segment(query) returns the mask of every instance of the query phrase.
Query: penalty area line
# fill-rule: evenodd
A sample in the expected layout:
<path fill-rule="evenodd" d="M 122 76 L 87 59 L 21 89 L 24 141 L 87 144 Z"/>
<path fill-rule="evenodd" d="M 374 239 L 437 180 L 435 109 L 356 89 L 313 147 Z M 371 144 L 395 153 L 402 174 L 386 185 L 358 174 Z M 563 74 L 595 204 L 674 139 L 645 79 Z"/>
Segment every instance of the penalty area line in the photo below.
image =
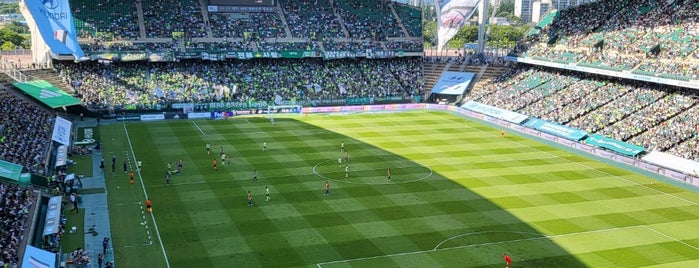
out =
<path fill-rule="evenodd" d="M 509 243 L 521 242 L 538 240 L 569 236 L 580 235 L 613 231 L 637 228 L 648 228 L 642 225 L 631 226 L 614 228 L 595 230 L 580 232 L 546 236 L 542 236 L 536 237 L 502 241 L 482 243 L 443 248 L 436 248 L 428 250 L 424 250 L 408 252 L 397 253 L 366 257 L 333 261 L 327 262 L 317 263 L 316 267 L 320 268 L 324 265 L 342 263 L 375 259 L 389 257 L 397 257 L 415 254 L 420 254 L 433 252 L 476 247 Z"/>

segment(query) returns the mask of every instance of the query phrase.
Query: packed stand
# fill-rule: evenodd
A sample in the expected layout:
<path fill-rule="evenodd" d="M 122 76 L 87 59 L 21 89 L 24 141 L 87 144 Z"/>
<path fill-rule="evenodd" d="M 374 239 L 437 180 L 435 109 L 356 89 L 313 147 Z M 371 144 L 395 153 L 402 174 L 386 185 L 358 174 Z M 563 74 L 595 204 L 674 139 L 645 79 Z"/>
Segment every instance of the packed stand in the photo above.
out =
<path fill-rule="evenodd" d="M 391 1 L 391 4 L 393 4 L 393 7 L 400 19 L 405 28 L 408 32 L 411 37 L 422 37 L 422 18 L 421 11 L 419 7 L 403 4 Z"/>
<path fill-rule="evenodd" d="M 123 42 L 113 42 L 109 43 L 101 42 L 97 40 L 86 43 L 81 43 L 81 47 L 84 51 L 93 53 L 106 52 L 132 52 L 136 51 L 141 52 L 147 51 L 154 52 L 173 52 L 179 50 L 179 46 L 177 42 L 129 42 L 131 41 Z"/>
<path fill-rule="evenodd" d="M 671 0 L 665 1 L 647 0 L 625 1 L 603 0 L 561 11 L 552 24 L 546 26 L 537 34 L 527 36 L 517 44 L 515 51 L 518 55 L 565 63 L 578 63 L 587 66 L 620 71 L 629 69 L 634 73 L 680 80 L 697 79 L 697 67 L 699 63 L 699 3 L 695 0 Z"/>
<path fill-rule="evenodd" d="M 209 20 L 212 32 L 214 38 L 249 38 L 250 35 L 254 35 L 257 38 L 286 38 L 285 27 L 277 12 L 250 12 L 248 13 L 209 13 Z"/>
<path fill-rule="evenodd" d="M 410 52 L 422 52 L 423 50 L 423 45 L 421 41 L 420 40 L 418 41 L 388 41 L 384 42 L 385 46 L 387 50 L 401 51 Z"/>
<path fill-rule="evenodd" d="M 699 120 L 699 99 L 688 99 L 689 103 L 683 103 L 683 105 L 694 105 L 694 108 L 688 108 L 683 112 L 678 114 L 665 122 L 647 130 L 639 135 L 632 137 L 629 141 L 636 144 L 642 144 L 649 150 L 654 150 L 667 151 L 684 158 L 699 161 L 699 153 L 697 143 L 697 137 L 699 137 L 699 131 L 696 127 Z M 676 107 L 665 107 L 672 109 Z"/>
<path fill-rule="evenodd" d="M 699 119 L 699 99 L 694 91 L 634 81 L 611 79 L 590 74 L 553 70 L 541 67 L 526 67 L 518 66 L 480 90 L 471 92 L 471 98 L 476 101 L 590 132 L 599 134 L 638 145 L 650 150 L 666 151 L 682 157 L 696 160 L 699 156 L 699 147 L 695 146 L 699 137 L 697 126 Z"/>
<path fill-rule="evenodd" d="M 383 50 L 380 42 L 373 41 L 353 42 L 342 42 L 330 39 L 323 41 L 323 48 L 327 51 L 365 51 L 366 49 Z"/>
<path fill-rule="evenodd" d="M 3 230 L 0 233 L 0 250 L 2 254 L 0 257 L 0 265 L 3 267 L 18 267 L 21 262 L 18 255 L 20 250 L 20 245 L 25 238 L 25 225 L 26 220 L 29 216 L 29 212 L 35 201 L 35 197 L 31 191 L 15 184 L 0 183 L 0 228 Z M 28 228 L 31 226 L 26 226 Z"/>
<path fill-rule="evenodd" d="M 316 42 L 269 42 L 261 41 L 257 43 L 258 49 L 262 51 L 314 51 L 319 50 L 318 46 Z"/>
<path fill-rule="evenodd" d="M 322 98 L 408 96 L 419 96 L 423 92 L 421 60 L 418 56 L 378 60 L 359 59 L 335 60 L 326 61 L 318 58 L 233 60 L 219 62 L 203 61 L 185 61 L 177 63 L 117 63 L 106 66 L 95 62 L 71 63 L 57 63 L 55 67 L 64 80 L 72 85 L 87 107 L 99 109 L 152 108 L 174 102 L 252 101 L 270 101 L 278 95 L 284 99 L 311 100 Z"/>
<path fill-rule="evenodd" d="M 390 37 L 406 37 L 398 22 L 385 1 L 361 0 L 348 0 L 346 1 L 335 1 L 338 13 L 342 18 L 347 29 L 352 39 L 369 39 L 382 41 Z"/>
<path fill-rule="evenodd" d="M 202 11 L 198 0 L 179 0 L 175 1 L 159 0 L 140 1 L 142 7 L 147 38 L 173 38 L 180 33 L 187 39 L 191 38 L 206 37 L 207 35 L 204 24 Z"/>
<path fill-rule="evenodd" d="M 330 38 L 347 38 L 344 33 L 335 13 L 335 8 L 332 1 L 326 0 L 282 0 L 280 3 L 293 38 L 309 38 L 312 40 L 326 40 Z"/>
<path fill-rule="evenodd" d="M 0 122 L 2 122 L 2 133 L 4 139 L 0 144 L 0 159 L 13 163 L 19 164 L 23 166 L 33 173 L 44 174 L 45 164 L 45 160 L 48 155 L 47 148 L 50 142 L 50 136 L 53 130 L 53 123 L 56 115 L 53 113 L 26 101 L 8 94 L 5 94 L 0 100 L 0 109 L 2 113 Z M 32 115 L 32 120 L 27 120 L 28 115 Z"/>
<path fill-rule="evenodd" d="M 138 25 L 136 2 L 124 0 L 116 1 L 118 0 L 95 1 L 87 0 L 71 0 L 70 3 L 78 37 L 87 38 L 96 38 L 98 32 L 111 34 L 114 39 L 123 40 L 135 39 L 139 37 L 140 33 Z"/>
<path fill-rule="evenodd" d="M 256 46 L 256 42 L 248 41 L 224 41 L 222 42 L 188 42 L 185 47 L 186 47 L 187 51 L 253 51 Z"/>

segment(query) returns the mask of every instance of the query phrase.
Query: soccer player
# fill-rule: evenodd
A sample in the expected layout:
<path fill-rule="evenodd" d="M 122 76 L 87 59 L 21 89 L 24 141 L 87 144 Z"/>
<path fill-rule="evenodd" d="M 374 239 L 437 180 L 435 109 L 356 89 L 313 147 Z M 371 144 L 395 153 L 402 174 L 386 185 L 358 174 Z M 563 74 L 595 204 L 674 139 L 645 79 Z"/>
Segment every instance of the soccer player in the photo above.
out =
<path fill-rule="evenodd" d="M 391 170 L 389 167 L 387 170 L 387 181 L 390 182 L 391 180 Z"/>
<path fill-rule="evenodd" d="M 225 159 L 226 161 L 226 154 L 221 154 L 221 161 L 224 165 L 226 164 Z"/>
<path fill-rule="evenodd" d="M 177 174 L 180 175 L 180 174 L 183 169 L 183 162 L 182 160 L 178 160 L 177 165 Z"/>
<path fill-rule="evenodd" d="M 211 145 L 207 143 L 206 146 L 207 155 L 210 155 L 210 149 Z"/>
<path fill-rule="evenodd" d="M 266 186 L 265 193 L 266 197 L 266 201 L 269 201 L 271 199 L 270 196 L 270 192 L 268 186 Z"/>
<path fill-rule="evenodd" d="M 506 254 L 503 254 L 503 259 L 505 260 L 506 264 L 506 268 L 509 268 L 510 264 L 511 264 L 512 260 L 510 256 Z"/>
<path fill-rule="evenodd" d="M 152 203 L 151 199 L 148 198 L 146 201 L 147 212 L 151 213 L 152 211 Z"/>
<path fill-rule="evenodd" d="M 349 175 L 349 168 L 347 164 L 345 167 L 345 178 L 348 179 Z"/>
<path fill-rule="evenodd" d="M 220 148 L 220 154 L 219 152 L 220 156 L 223 156 L 225 154 L 224 151 L 223 147 L 221 145 Z"/>
<path fill-rule="evenodd" d="M 343 140 L 341 143 L 340 150 L 342 152 L 344 152 L 345 148 L 345 144 Z"/>
<path fill-rule="evenodd" d="M 169 170 L 166 174 L 166 186 L 170 186 L 171 173 Z"/>
<path fill-rule="evenodd" d="M 217 163 L 216 159 L 213 159 L 212 164 L 213 164 L 213 168 L 216 172 L 217 170 Z"/>
<path fill-rule="evenodd" d="M 132 170 L 129 174 L 129 183 L 132 184 L 134 183 L 134 173 Z"/>
<path fill-rule="evenodd" d="M 226 163 L 227 165 L 231 165 L 231 158 L 230 154 L 227 154 L 226 157 Z"/>
<path fill-rule="evenodd" d="M 342 162 L 342 158 L 340 157 L 338 157 L 338 167 L 341 168 Z"/>
<path fill-rule="evenodd" d="M 167 166 L 168 171 L 172 170 L 171 165 L 170 161 L 169 163 L 168 161 Z"/>
<path fill-rule="evenodd" d="M 256 182 L 257 180 L 257 171 L 255 170 L 253 170 L 252 177 L 252 182 Z"/>
<path fill-rule="evenodd" d="M 138 160 L 140 161 L 137 161 L 137 167 L 140 172 L 142 168 L 142 161 Z"/>
<path fill-rule="evenodd" d="M 252 195 L 250 191 L 248 191 L 247 194 L 248 207 L 252 207 L 253 206 Z"/>
<path fill-rule="evenodd" d="M 328 181 L 325 181 L 324 189 L 325 189 L 324 195 L 326 195 L 326 196 L 330 194 L 330 186 Z"/>
<path fill-rule="evenodd" d="M 348 162 L 349 158 L 348 151 L 345 151 L 344 154 L 344 158 L 345 162 Z"/>
<path fill-rule="evenodd" d="M 500 135 L 503 139 L 505 137 L 505 133 L 504 129 L 501 129 L 500 134 Z"/>
<path fill-rule="evenodd" d="M 264 143 L 263 141 L 263 146 L 262 151 L 267 151 L 267 145 L 266 140 Z"/>
<path fill-rule="evenodd" d="M 272 125 L 276 124 L 275 123 L 275 121 L 274 117 L 271 117 L 270 120 Z"/>

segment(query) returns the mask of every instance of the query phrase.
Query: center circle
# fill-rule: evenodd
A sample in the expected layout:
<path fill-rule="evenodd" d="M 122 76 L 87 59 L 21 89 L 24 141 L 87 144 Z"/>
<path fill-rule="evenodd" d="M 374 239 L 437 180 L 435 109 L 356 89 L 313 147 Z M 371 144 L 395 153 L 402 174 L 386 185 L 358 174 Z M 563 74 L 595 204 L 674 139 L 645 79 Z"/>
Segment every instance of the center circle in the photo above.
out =
<path fill-rule="evenodd" d="M 390 156 L 388 157 L 380 157 L 381 161 L 377 161 L 376 157 L 364 159 L 360 157 L 353 158 L 347 161 L 343 160 L 331 159 L 325 160 L 318 163 L 313 167 L 313 173 L 323 179 L 352 184 L 380 185 L 389 184 L 399 184 L 410 183 L 425 180 L 433 174 L 432 169 L 403 158 Z M 388 180 L 388 171 L 389 167 L 391 171 L 391 181 Z"/>

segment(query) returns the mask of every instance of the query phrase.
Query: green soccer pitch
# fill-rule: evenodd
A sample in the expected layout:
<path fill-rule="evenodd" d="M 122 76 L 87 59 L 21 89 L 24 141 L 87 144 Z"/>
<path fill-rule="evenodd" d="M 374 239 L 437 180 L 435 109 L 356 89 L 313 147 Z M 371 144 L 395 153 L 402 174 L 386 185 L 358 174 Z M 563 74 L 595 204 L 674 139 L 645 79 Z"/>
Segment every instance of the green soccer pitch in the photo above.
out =
<path fill-rule="evenodd" d="M 243 117 L 226 120 L 181 120 L 113 124 L 100 128 L 105 160 L 117 156 L 117 174 L 105 173 L 116 264 L 124 267 L 504 267 L 503 253 L 513 256 L 512 267 L 699 267 L 699 195 L 692 188 L 683 188 L 660 178 L 655 179 L 535 140 L 510 133 L 501 138 L 498 129 L 445 112 L 414 111 L 397 113 L 372 113 L 278 117 L 273 126 L 267 118 Z M 133 184 L 128 184 L 128 176 L 120 172 L 123 159 L 144 163 Z M 182 175 L 173 174 L 170 187 L 164 182 L 168 161 L 175 170 L 178 159 L 184 162 Z M 342 141 L 350 158 L 338 166 Z M 231 165 L 224 164 L 219 155 L 220 147 L 231 156 Z M 143 211 L 146 196 L 153 200 L 153 214 Z M 247 207 L 247 191 L 253 195 L 254 207 Z M 324 195 L 324 182 L 329 181 L 330 195 Z M 265 200 L 265 187 L 269 187 L 271 200 Z M 387 168 L 392 170 L 392 181 L 387 181 Z M 258 182 L 252 182 L 253 170 L 257 170 Z M 211 155 L 207 155 L 205 144 L 211 144 Z M 214 159 L 218 161 L 217 171 L 211 166 Z M 261 149 L 266 141 L 268 150 Z"/>

